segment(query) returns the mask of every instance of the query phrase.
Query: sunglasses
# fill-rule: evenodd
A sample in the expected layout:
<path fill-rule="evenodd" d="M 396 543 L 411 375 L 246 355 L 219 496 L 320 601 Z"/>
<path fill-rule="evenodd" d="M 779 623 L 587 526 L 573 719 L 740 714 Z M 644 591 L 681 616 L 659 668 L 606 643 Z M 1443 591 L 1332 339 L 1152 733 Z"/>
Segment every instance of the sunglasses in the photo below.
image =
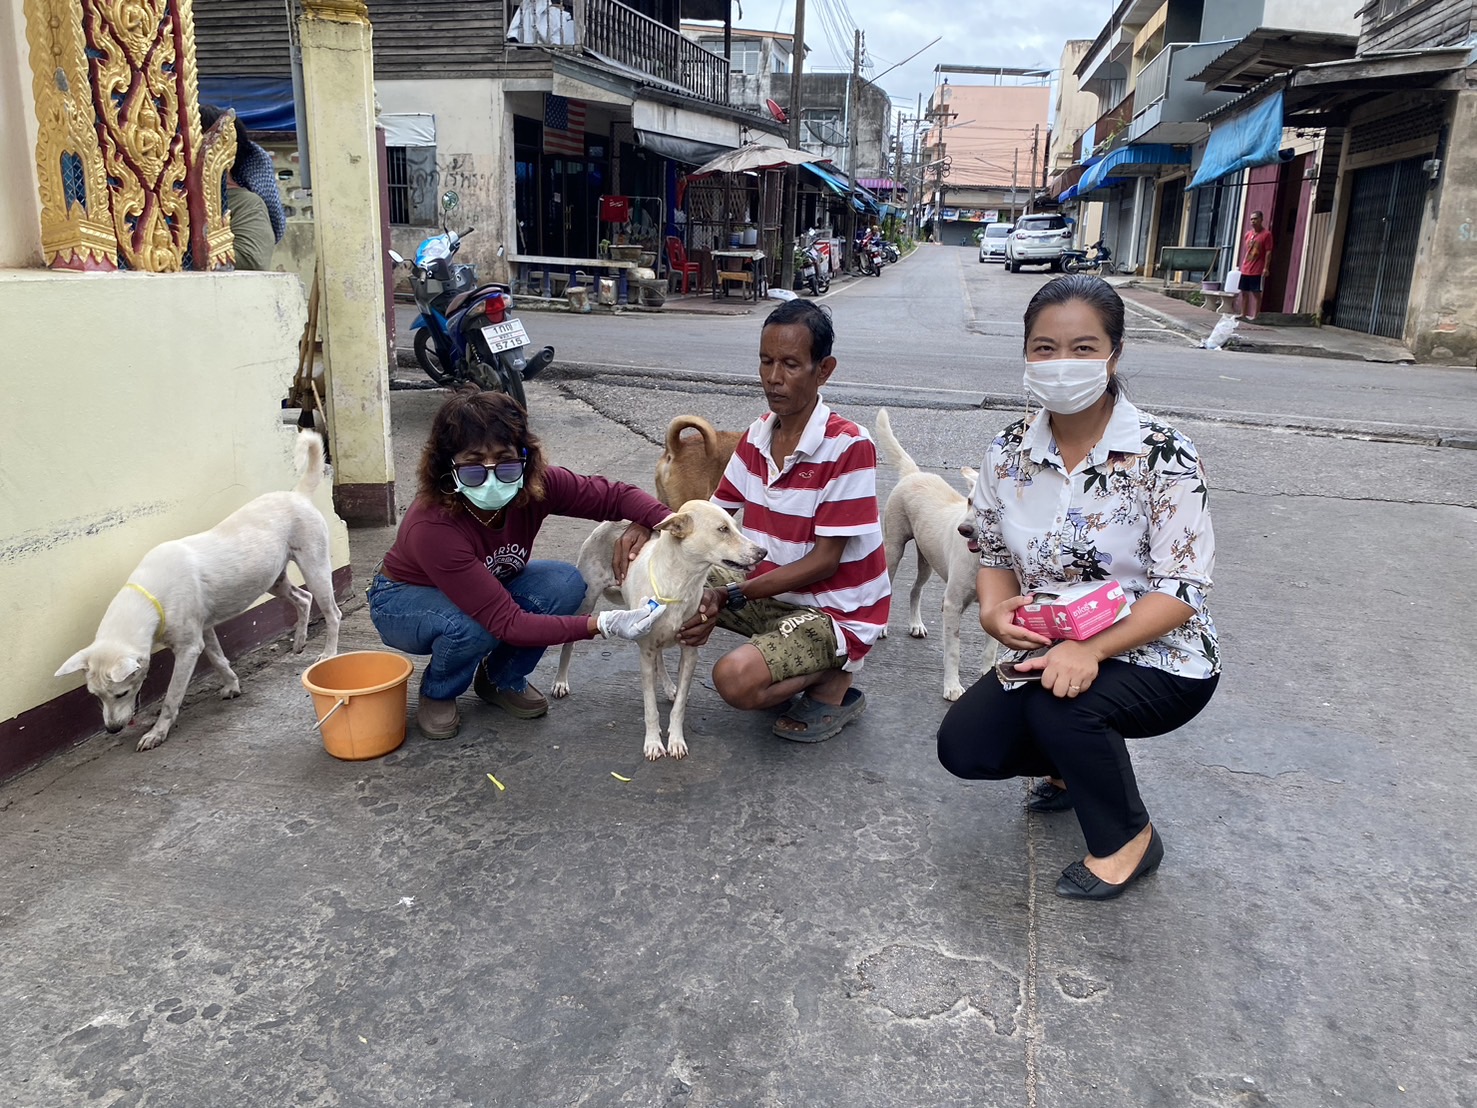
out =
<path fill-rule="evenodd" d="M 479 487 L 486 483 L 490 475 L 504 483 L 510 483 L 518 480 L 523 476 L 527 459 L 518 459 L 498 462 L 491 466 L 476 464 L 465 464 L 455 466 L 453 471 L 459 483 L 463 486 L 472 488 Z"/>

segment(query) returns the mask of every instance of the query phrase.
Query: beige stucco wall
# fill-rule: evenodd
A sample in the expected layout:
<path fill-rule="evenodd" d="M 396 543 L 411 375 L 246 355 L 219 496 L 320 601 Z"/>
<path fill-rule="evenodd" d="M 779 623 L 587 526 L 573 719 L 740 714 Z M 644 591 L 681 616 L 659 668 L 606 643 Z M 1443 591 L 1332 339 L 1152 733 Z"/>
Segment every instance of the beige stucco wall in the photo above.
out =
<path fill-rule="evenodd" d="M 469 226 L 477 228 L 459 251 L 459 259 L 476 265 L 484 279 L 505 279 L 506 273 L 498 274 L 496 251 L 499 242 L 515 253 L 515 219 L 511 203 L 513 162 L 510 118 L 505 111 L 499 82 L 482 78 L 458 79 L 376 80 L 375 89 L 382 113 L 428 113 L 434 115 L 436 131 L 436 174 L 433 180 L 412 183 L 413 188 L 425 188 L 433 199 L 448 189 L 456 191 L 461 204 L 452 219 L 458 230 Z M 404 256 L 410 257 L 421 240 L 440 228 L 393 227 L 392 246 Z"/>
<path fill-rule="evenodd" d="M 1074 145 L 1085 129 L 1093 123 L 1100 114 L 1097 96 L 1081 91 L 1075 71 L 1092 45 L 1091 40 L 1068 40 L 1064 46 L 1060 61 L 1060 72 L 1052 124 L 1051 174 L 1061 173 L 1075 163 L 1072 154 Z"/>
<path fill-rule="evenodd" d="M 261 492 L 292 488 L 295 427 L 283 423 L 280 406 L 296 364 L 297 341 L 305 322 L 304 294 L 296 278 L 274 273 L 84 275 L 0 270 L 0 350 L 4 350 L 7 422 L 0 448 L 0 627 L 13 648 L 0 689 L 0 720 L 9 719 L 81 683 L 51 676 L 64 659 L 91 640 L 104 608 L 144 553 L 159 542 L 207 529 Z M 327 481 L 315 501 L 329 519 L 335 569 L 349 564 L 347 530 L 333 515 Z M 66 335 L 63 360 L 45 337 Z"/>

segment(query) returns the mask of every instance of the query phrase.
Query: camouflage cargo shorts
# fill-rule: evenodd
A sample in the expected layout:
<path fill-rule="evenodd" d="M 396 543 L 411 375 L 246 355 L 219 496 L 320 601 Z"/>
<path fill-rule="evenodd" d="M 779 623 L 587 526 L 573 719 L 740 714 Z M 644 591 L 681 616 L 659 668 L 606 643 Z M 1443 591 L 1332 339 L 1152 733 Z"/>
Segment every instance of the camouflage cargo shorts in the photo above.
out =
<path fill-rule="evenodd" d="M 770 598 L 750 600 L 738 613 L 724 607 L 718 615 L 717 626 L 748 637 L 764 658 L 773 682 L 843 667 L 847 659 L 845 652 L 839 653 L 834 625 L 830 616 L 816 608 L 796 606 Z M 724 569 L 713 569 L 707 581 L 708 587 L 721 588 L 744 579 L 740 573 Z"/>

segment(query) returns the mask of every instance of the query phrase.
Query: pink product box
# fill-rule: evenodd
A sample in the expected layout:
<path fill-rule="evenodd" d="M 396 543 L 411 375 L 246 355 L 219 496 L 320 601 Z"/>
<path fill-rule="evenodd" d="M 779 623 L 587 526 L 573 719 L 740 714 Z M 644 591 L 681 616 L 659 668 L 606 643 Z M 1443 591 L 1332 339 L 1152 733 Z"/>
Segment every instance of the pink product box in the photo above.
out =
<path fill-rule="evenodd" d="M 1014 618 L 1016 624 L 1026 629 L 1053 639 L 1086 640 L 1128 615 L 1131 602 L 1118 582 L 1110 580 L 1103 582 L 1088 582 L 1064 588 L 1054 593 L 1039 589 L 1033 596 L 1033 602 L 1017 609 Z"/>

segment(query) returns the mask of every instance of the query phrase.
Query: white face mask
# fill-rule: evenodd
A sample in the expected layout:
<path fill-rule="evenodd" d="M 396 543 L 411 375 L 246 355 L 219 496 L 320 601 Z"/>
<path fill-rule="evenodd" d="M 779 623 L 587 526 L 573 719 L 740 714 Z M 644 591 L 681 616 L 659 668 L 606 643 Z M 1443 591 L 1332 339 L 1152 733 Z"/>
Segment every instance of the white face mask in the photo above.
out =
<path fill-rule="evenodd" d="M 1045 361 L 1026 361 L 1024 376 L 1024 386 L 1028 394 L 1036 398 L 1048 412 L 1066 415 L 1078 413 L 1091 406 L 1105 394 L 1108 382 L 1108 360 L 1068 358 Z"/>

